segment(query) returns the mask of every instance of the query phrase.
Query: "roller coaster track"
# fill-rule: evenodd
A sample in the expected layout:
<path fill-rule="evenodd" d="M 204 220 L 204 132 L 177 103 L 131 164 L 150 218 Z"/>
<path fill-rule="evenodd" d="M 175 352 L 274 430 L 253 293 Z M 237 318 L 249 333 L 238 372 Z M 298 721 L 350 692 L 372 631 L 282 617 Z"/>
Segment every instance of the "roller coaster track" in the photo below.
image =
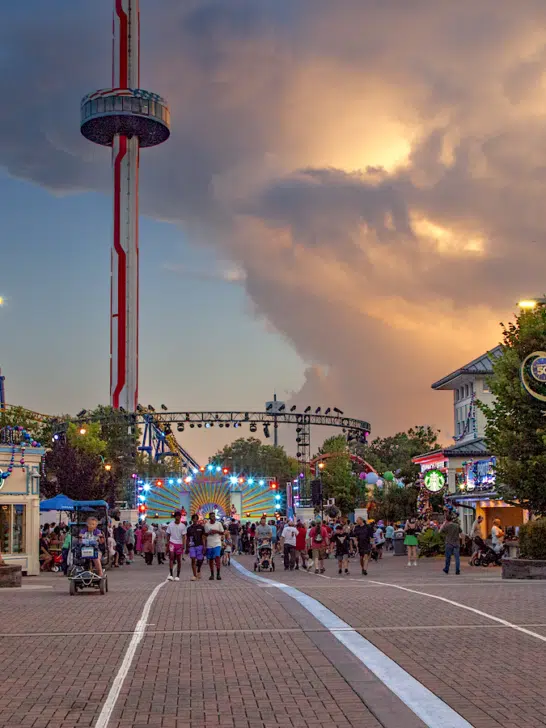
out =
<path fill-rule="evenodd" d="M 5 404 L 0 410 L 0 412 L 7 412 L 15 410 L 19 411 L 27 417 L 32 420 L 39 422 L 49 422 L 55 418 L 53 416 L 35 412 L 27 409 L 23 407 L 15 405 Z"/>

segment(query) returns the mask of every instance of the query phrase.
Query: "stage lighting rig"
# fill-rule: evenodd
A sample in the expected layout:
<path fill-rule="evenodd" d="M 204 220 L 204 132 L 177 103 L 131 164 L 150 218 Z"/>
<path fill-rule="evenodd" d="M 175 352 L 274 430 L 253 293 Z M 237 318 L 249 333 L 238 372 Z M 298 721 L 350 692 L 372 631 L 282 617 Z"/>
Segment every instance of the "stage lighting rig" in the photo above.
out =
<path fill-rule="evenodd" d="M 305 413 L 309 413 L 311 410 L 311 406 L 308 406 L 304 411 Z"/>

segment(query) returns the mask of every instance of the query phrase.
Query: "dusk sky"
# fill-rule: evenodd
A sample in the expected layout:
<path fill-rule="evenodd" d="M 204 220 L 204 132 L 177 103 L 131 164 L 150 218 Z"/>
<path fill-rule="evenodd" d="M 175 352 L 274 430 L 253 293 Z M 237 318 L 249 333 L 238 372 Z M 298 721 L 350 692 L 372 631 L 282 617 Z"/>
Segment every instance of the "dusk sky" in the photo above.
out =
<path fill-rule="evenodd" d="M 544 0 L 481 0 L 477 3 L 436 0 L 141 0 L 142 86 L 169 99 L 173 131 L 167 144 L 141 153 L 141 310 L 140 401 L 176 410 L 261 408 L 272 393 L 303 404 L 335 406 L 372 423 L 373 434 L 388 434 L 418 423 L 441 426 L 446 443 L 452 434 L 450 394 L 431 392 L 430 384 L 499 342 L 499 320 L 509 320 L 519 297 L 544 293 L 546 272 L 544 183 L 546 179 L 546 18 Z M 3 8 L 0 30 L 0 228 L 1 252 L 0 365 L 7 379 L 8 402 L 50 413 L 79 410 L 108 400 L 109 308 L 109 262 L 111 238 L 110 153 L 85 141 L 79 131 L 79 101 L 83 94 L 110 84 L 111 0 L 29 0 Z M 201 459 L 222 443 L 218 432 L 183 441 Z"/>

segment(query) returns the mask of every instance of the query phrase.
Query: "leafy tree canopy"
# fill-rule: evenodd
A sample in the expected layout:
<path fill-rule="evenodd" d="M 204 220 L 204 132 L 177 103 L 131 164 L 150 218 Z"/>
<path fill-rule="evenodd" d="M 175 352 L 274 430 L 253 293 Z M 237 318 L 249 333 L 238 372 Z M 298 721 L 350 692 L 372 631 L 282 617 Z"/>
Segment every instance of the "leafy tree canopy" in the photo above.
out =
<path fill-rule="evenodd" d="M 280 482 L 292 479 L 297 473 L 297 461 L 287 455 L 282 446 L 265 445 L 257 438 L 250 437 L 248 438 L 239 438 L 216 453 L 210 461 L 214 464 L 229 467 L 231 472 L 252 474 L 278 478 Z"/>
<path fill-rule="evenodd" d="M 522 312 L 515 321 L 503 327 L 503 348 L 501 356 L 493 362 L 493 374 L 489 380 L 490 389 L 495 397 L 494 403 L 488 406 L 483 403 L 477 403 L 486 416 L 486 438 L 489 449 L 497 456 L 496 481 L 497 491 L 506 502 L 522 505 L 537 514 L 546 514 L 546 420 L 544 415 L 545 405 L 528 394 L 521 384 L 520 375 L 520 364 L 530 353 L 546 350 L 546 308 L 539 306 L 536 310 Z"/>
<path fill-rule="evenodd" d="M 319 455 L 331 455 L 325 462 L 325 466 L 320 475 L 323 485 L 323 499 L 335 498 L 336 507 L 340 509 L 342 514 L 346 514 L 354 509 L 357 499 L 359 483 L 357 477 L 353 471 L 352 463 L 346 439 L 344 436 L 334 436 L 325 440 L 319 451 Z"/>
<path fill-rule="evenodd" d="M 383 520 L 392 522 L 403 521 L 410 517 L 415 515 L 417 510 L 417 497 L 418 489 L 414 487 L 401 488 L 395 487 L 385 487 L 384 489 L 374 488 L 373 497 L 373 506 L 369 515 L 376 520 Z"/>

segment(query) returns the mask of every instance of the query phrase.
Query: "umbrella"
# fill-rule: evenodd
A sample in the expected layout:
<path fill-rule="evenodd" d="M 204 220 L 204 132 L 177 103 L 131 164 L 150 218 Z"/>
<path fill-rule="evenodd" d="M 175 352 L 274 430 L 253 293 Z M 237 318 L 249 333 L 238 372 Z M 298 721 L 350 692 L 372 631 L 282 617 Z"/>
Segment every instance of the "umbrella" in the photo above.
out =
<path fill-rule="evenodd" d="M 75 506 L 75 501 L 63 494 L 59 494 L 52 498 L 45 500 L 40 503 L 40 511 L 44 512 L 49 511 L 73 511 Z"/>

